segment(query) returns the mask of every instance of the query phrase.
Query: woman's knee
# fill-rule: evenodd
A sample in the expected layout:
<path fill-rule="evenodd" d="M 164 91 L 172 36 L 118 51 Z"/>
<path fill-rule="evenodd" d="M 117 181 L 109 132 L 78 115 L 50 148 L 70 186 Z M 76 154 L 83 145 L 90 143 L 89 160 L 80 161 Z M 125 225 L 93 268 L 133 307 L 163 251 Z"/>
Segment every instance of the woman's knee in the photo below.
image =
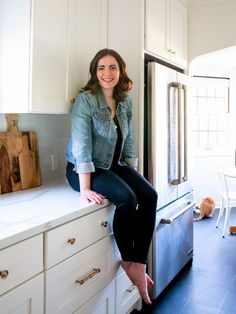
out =
<path fill-rule="evenodd" d="M 129 212 L 135 210 L 136 210 L 137 204 L 137 200 L 136 196 L 132 191 L 124 193 L 117 199 L 116 204 L 117 209 L 120 209 L 125 211 L 128 210 Z"/>
<path fill-rule="evenodd" d="M 153 187 L 150 192 L 150 197 L 153 202 L 153 203 L 157 204 L 158 198 L 158 193 L 157 192 Z"/>
<path fill-rule="evenodd" d="M 143 196 L 140 197 L 140 205 L 143 207 L 147 208 L 151 211 L 156 212 L 157 202 L 158 198 L 158 194 L 157 192 L 154 188 L 150 187 L 147 189 Z"/>

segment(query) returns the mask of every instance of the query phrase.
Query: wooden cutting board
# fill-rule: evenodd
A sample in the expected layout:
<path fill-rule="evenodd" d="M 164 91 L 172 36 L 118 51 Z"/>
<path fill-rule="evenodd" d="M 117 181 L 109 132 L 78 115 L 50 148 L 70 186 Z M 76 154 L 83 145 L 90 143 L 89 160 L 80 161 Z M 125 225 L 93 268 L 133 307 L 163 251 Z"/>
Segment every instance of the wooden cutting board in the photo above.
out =
<path fill-rule="evenodd" d="M 20 132 L 18 128 L 18 115 L 14 114 L 6 114 L 7 126 L 7 131 L 3 132 L 0 132 L 0 194 L 12 192 L 35 187 L 41 185 L 41 175 L 39 158 L 38 141 L 36 132 L 30 131 L 24 131 Z"/>

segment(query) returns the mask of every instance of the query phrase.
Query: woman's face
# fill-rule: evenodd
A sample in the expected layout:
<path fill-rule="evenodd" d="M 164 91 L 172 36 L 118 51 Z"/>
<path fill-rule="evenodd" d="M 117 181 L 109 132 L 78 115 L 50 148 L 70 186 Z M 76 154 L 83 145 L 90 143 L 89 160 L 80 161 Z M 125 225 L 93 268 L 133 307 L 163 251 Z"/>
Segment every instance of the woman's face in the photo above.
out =
<path fill-rule="evenodd" d="M 97 70 L 96 74 L 100 85 L 103 90 L 113 90 L 119 81 L 120 72 L 119 67 L 119 66 L 116 60 L 113 56 L 108 55 L 98 60 Z"/>

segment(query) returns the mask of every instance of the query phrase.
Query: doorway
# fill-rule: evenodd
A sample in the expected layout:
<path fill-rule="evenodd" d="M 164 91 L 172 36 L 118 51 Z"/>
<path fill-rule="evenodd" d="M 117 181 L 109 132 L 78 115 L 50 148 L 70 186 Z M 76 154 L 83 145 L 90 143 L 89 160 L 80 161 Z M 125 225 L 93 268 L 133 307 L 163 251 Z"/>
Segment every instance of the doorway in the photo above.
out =
<path fill-rule="evenodd" d="M 233 47 L 217 51 L 197 58 L 190 64 L 189 73 L 192 81 L 189 104 L 190 120 L 191 121 L 190 134 L 191 150 L 190 177 L 193 187 L 195 201 L 199 204 L 204 197 L 210 196 L 214 198 L 219 207 L 217 176 L 215 165 L 216 160 L 226 164 L 235 165 L 236 135 L 235 125 L 236 113 L 236 95 L 235 88 L 231 88 L 236 85 L 236 46 Z"/>

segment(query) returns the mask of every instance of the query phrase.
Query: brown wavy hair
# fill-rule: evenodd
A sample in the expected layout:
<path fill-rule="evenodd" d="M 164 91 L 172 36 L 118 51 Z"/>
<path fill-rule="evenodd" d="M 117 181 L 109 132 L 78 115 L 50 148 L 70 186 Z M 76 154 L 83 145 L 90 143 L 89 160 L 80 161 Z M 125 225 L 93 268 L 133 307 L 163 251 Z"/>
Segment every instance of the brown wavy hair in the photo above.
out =
<path fill-rule="evenodd" d="M 113 94 L 114 99 L 118 102 L 123 101 L 126 99 L 128 92 L 132 88 L 133 84 L 132 80 L 128 77 L 126 70 L 126 65 L 124 61 L 120 55 L 115 51 L 114 50 L 105 48 L 97 52 L 90 64 L 90 66 L 89 71 L 91 76 L 89 80 L 85 86 L 80 90 L 82 91 L 91 90 L 92 94 L 97 95 L 101 87 L 97 78 L 97 66 L 100 59 L 106 56 L 111 56 L 115 58 L 119 66 L 120 74 L 119 81 L 117 85 L 115 86 Z"/>

